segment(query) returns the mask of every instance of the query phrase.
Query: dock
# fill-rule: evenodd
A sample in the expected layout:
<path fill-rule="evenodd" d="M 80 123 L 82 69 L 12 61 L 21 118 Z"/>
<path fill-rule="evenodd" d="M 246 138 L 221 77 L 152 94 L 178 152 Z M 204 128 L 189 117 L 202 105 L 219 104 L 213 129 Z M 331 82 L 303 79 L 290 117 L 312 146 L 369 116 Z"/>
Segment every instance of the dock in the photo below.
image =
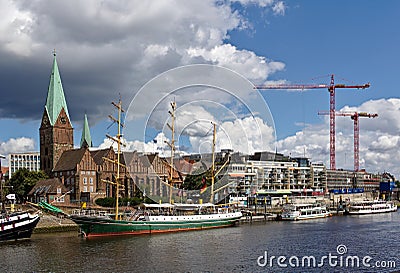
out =
<path fill-rule="evenodd" d="M 41 233 L 63 232 L 75 231 L 79 231 L 79 227 L 74 222 L 67 218 L 63 217 L 58 217 L 47 213 L 43 213 L 40 215 L 40 219 L 38 224 L 35 228 L 33 232 L 34 234 Z"/>

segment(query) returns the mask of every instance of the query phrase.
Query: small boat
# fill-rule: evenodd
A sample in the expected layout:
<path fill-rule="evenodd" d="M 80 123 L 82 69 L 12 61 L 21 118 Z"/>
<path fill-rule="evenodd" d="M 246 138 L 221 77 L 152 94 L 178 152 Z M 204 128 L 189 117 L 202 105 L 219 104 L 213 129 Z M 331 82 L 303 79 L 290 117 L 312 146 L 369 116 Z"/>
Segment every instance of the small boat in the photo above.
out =
<path fill-rule="evenodd" d="M 381 200 L 365 200 L 363 201 L 359 201 L 350 203 L 346 209 L 346 214 L 352 215 L 371 214 L 382 213 L 393 212 L 397 211 L 397 207 L 393 202 Z"/>
<path fill-rule="evenodd" d="M 281 217 L 282 220 L 293 220 L 291 221 L 301 220 L 321 218 L 323 218 L 331 216 L 331 215 L 328 211 L 325 205 L 316 203 L 312 204 L 288 204 L 284 205 L 283 210 Z"/>
<path fill-rule="evenodd" d="M 16 240 L 30 238 L 34 228 L 35 228 L 38 223 L 40 218 L 38 213 L 33 213 L 25 211 L 25 212 L 6 213 L 2 213 L 0 217 L 0 241 Z"/>
<path fill-rule="evenodd" d="M 144 204 L 145 208 L 134 213 L 124 213 L 119 215 L 115 221 L 115 214 L 110 214 L 103 212 L 85 211 L 75 211 L 69 218 L 79 225 L 81 233 L 84 237 L 93 237 L 117 235 L 135 235 L 174 232 L 207 229 L 234 226 L 242 216 L 241 212 L 232 210 L 228 207 L 217 207 L 212 204 Z"/>

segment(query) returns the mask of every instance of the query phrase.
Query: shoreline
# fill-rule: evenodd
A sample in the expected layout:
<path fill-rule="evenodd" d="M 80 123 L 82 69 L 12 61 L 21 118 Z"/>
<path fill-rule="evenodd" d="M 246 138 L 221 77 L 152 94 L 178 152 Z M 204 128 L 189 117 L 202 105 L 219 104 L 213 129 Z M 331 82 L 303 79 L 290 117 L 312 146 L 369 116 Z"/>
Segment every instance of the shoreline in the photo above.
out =
<path fill-rule="evenodd" d="M 73 231 L 79 231 L 79 227 L 72 221 L 67 218 L 62 218 L 52 215 L 44 213 L 41 214 L 39 222 L 33 231 L 33 234 L 46 233 L 66 232 Z"/>

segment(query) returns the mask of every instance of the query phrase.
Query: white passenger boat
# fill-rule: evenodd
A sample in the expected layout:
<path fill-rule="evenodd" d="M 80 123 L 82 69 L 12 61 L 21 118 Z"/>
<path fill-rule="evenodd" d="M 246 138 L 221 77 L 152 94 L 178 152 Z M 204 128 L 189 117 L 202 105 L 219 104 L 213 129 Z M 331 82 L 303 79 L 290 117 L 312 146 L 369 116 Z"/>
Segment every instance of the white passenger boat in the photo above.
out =
<path fill-rule="evenodd" d="M 316 203 L 314 204 L 288 204 L 284 205 L 282 215 L 282 220 L 290 220 L 294 221 L 299 220 L 305 220 L 309 219 L 324 218 L 332 215 L 327 211 L 326 205 Z"/>
<path fill-rule="evenodd" d="M 17 240 L 21 239 L 30 238 L 32 233 L 34 229 L 38 223 L 40 218 L 37 213 L 33 213 L 26 211 L 23 212 L 5 213 L 0 214 L 0 241 Z"/>
<path fill-rule="evenodd" d="M 381 213 L 392 212 L 397 211 L 397 207 L 393 202 L 381 200 L 367 200 L 363 201 L 353 202 L 347 207 L 346 213 L 351 215 L 372 214 Z"/>

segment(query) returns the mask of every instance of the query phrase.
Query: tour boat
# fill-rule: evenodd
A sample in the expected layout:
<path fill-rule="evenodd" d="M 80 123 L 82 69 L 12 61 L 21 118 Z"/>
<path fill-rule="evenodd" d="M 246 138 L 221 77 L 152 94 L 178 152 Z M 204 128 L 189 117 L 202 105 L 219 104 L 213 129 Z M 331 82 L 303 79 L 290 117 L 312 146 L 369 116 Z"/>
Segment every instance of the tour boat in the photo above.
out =
<path fill-rule="evenodd" d="M 5 213 L 1 214 L 0 219 L 0 241 L 14 240 L 30 238 L 34 228 L 35 228 L 38 223 L 40 218 L 37 213 L 29 213 L 31 212 L 26 212 Z"/>
<path fill-rule="evenodd" d="M 218 207 L 212 204 L 144 204 L 144 210 L 139 209 L 134 213 L 123 213 L 116 217 L 115 214 L 109 214 L 104 212 L 84 211 L 75 211 L 69 218 L 79 225 L 81 233 L 84 237 L 89 237 L 119 235 L 131 235 L 148 234 L 172 232 L 207 229 L 234 226 L 242 216 L 241 211 L 234 211 L 227 207 Z"/>
<path fill-rule="evenodd" d="M 346 210 L 346 214 L 354 215 L 369 214 L 392 212 L 397 211 L 397 207 L 393 202 L 381 200 L 367 200 L 363 201 L 359 201 L 350 203 Z"/>
<path fill-rule="evenodd" d="M 320 218 L 324 218 L 332 215 L 327 211 L 327 209 L 325 205 L 314 203 L 316 204 L 288 204 L 284 205 L 283 210 L 281 217 L 282 220 L 293 220 L 291 221 L 302 220 Z"/>

